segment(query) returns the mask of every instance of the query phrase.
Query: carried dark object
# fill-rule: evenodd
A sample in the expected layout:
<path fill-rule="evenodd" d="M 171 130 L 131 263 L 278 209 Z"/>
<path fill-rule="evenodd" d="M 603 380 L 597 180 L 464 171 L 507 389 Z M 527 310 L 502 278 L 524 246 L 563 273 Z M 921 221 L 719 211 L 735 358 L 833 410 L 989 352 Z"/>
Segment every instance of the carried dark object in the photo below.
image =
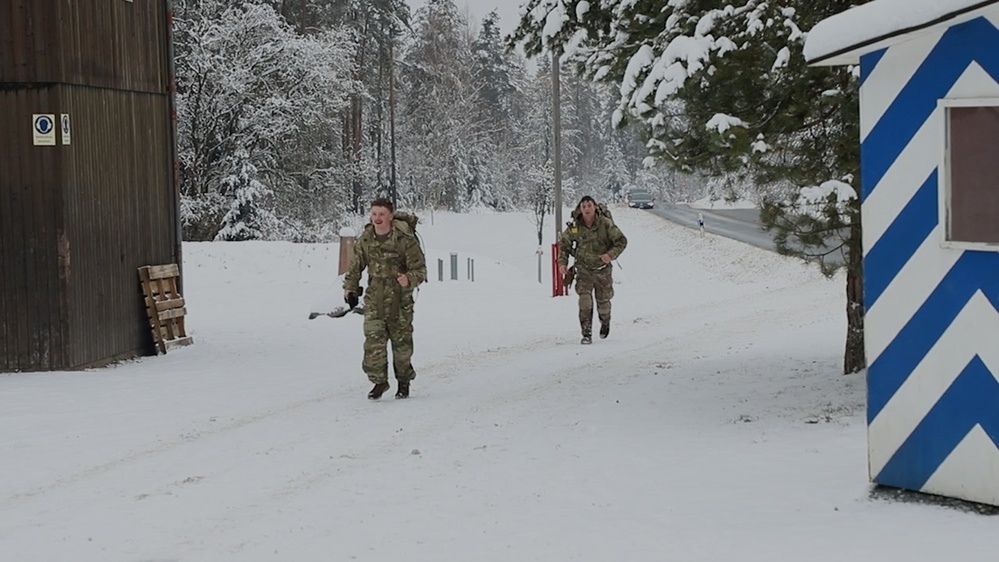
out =
<path fill-rule="evenodd" d="M 352 312 L 356 314 L 363 314 L 363 306 L 360 305 L 353 308 L 349 308 L 345 306 L 338 307 L 331 311 L 323 313 L 317 312 L 311 312 L 308 319 L 313 319 L 322 316 L 327 316 L 333 318 L 341 318 Z"/>
<path fill-rule="evenodd" d="M 358 287 L 356 293 L 352 291 L 347 293 L 347 297 L 342 300 L 351 308 L 357 308 L 357 303 L 361 302 L 361 295 L 364 291 L 364 287 Z"/>
<path fill-rule="evenodd" d="M 334 318 L 339 318 L 345 316 L 350 312 L 354 312 L 358 314 L 363 314 L 363 307 L 360 303 L 360 296 L 363 295 L 363 287 L 359 287 L 356 294 L 352 292 L 345 297 L 345 302 L 349 305 L 345 307 L 344 306 L 338 307 L 328 312 L 311 312 L 309 316 L 309 320 L 322 316 L 326 316 Z"/>
<path fill-rule="evenodd" d="M 409 396 L 410 385 L 409 381 L 400 381 L 398 384 L 397 394 L 396 392 L 395 397 L 397 399 L 407 399 Z"/>
<path fill-rule="evenodd" d="M 575 264 L 574 266 L 569 267 L 563 277 L 563 287 L 570 288 L 574 280 L 575 274 Z"/>
<path fill-rule="evenodd" d="M 368 398 L 374 400 L 380 399 L 384 392 L 389 389 L 390 386 L 388 382 L 382 382 L 374 385 L 372 389 L 368 394 Z"/>

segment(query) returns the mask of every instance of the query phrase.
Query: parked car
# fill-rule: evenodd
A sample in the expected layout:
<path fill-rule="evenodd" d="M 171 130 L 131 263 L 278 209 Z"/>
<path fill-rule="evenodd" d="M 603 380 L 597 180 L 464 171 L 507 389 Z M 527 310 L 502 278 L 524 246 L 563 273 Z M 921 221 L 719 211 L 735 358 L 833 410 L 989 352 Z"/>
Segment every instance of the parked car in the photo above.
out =
<path fill-rule="evenodd" d="M 654 199 L 651 194 L 645 191 L 640 191 L 636 190 L 628 193 L 627 198 L 627 203 L 629 207 L 643 209 L 650 209 L 654 208 Z"/>

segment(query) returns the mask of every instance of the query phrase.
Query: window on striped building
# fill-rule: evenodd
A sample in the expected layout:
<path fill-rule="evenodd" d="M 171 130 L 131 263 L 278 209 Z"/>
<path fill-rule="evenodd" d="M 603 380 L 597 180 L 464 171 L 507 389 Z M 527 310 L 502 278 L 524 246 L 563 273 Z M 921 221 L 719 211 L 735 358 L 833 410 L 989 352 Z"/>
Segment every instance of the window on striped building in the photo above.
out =
<path fill-rule="evenodd" d="M 999 99 L 993 100 L 952 100 L 946 105 L 947 136 L 944 184 L 947 241 L 974 244 L 999 244 Z"/>

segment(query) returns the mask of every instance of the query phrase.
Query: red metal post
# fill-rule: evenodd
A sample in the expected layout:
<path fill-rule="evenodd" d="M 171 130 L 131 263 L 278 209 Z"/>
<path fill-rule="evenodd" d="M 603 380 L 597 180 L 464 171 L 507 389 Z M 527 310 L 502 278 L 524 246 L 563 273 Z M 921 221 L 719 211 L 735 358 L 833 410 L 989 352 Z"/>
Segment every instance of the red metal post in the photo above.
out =
<path fill-rule="evenodd" d="M 563 277 L 559 274 L 558 253 L 558 243 L 554 243 L 552 246 L 552 283 L 553 297 L 564 296 L 568 294 L 567 288 L 563 286 Z"/>

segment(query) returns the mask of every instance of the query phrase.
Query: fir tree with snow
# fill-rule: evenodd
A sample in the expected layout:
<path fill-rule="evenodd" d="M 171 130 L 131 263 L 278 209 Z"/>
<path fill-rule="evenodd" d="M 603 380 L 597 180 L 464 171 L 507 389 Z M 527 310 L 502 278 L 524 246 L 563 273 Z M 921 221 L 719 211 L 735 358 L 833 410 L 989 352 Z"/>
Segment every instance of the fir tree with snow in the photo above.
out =
<path fill-rule="evenodd" d="M 270 191 L 257 179 L 258 170 L 250 161 L 247 150 L 237 150 L 230 159 L 224 162 L 223 166 L 231 169 L 230 174 L 222 178 L 221 184 L 228 200 L 228 210 L 222 220 L 222 226 L 215 239 L 221 241 L 243 241 L 263 238 L 263 233 L 273 218 L 271 214 L 263 208 L 264 198 Z"/>
<path fill-rule="evenodd" d="M 533 55 L 559 48 L 584 75 L 618 84 L 621 96 L 614 124 L 638 123 L 647 130 L 649 156 L 657 162 L 711 175 L 750 179 L 759 186 L 764 225 L 775 230 L 780 251 L 817 261 L 827 274 L 844 265 L 847 272 L 847 332 L 843 371 L 856 372 L 864 367 L 859 201 L 841 197 L 847 190 L 832 191 L 817 212 L 814 197 L 800 197 L 799 191 L 825 185 L 848 185 L 854 193 L 859 179 L 857 81 L 852 69 L 808 68 L 802 55 L 804 31 L 825 17 L 858 4 L 863 0 L 787 1 L 779 4 L 749 0 L 722 7 L 706 0 L 678 2 L 627 1 L 615 0 L 594 4 L 581 0 L 530 0 L 514 39 Z"/>

